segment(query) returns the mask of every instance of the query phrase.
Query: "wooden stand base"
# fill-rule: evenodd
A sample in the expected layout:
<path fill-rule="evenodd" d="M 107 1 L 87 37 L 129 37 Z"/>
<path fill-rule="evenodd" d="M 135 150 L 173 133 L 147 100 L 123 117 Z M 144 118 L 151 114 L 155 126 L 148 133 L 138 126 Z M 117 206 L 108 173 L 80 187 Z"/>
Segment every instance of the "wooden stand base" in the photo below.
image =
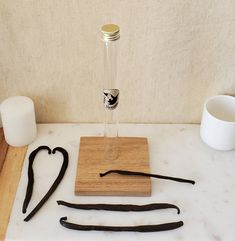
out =
<path fill-rule="evenodd" d="M 148 154 L 148 147 L 147 138 L 123 137 L 119 137 L 118 143 L 119 149 L 119 156 L 117 160 L 113 161 L 104 161 L 104 137 L 81 137 L 80 141 L 79 158 L 78 157 L 77 173 L 75 185 L 75 195 L 101 195 L 124 196 L 151 196 L 151 181 L 149 177 L 127 176 L 112 173 L 100 178 L 99 173 L 105 172 L 111 169 L 120 169 L 133 171 L 150 172 Z"/>

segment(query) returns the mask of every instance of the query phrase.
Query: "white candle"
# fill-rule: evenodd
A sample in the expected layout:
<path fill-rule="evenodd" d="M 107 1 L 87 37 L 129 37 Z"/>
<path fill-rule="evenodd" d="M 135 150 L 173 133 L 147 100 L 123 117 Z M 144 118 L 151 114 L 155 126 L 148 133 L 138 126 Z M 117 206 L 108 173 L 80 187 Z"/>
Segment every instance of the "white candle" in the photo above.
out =
<path fill-rule="evenodd" d="M 8 144 L 14 146 L 22 146 L 30 144 L 36 137 L 37 133 L 35 115 L 34 105 L 33 101 L 29 98 L 24 96 L 15 96 L 9 98 L 2 102 L 0 109 L 1 112 L 2 122 L 5 138 Z"/>

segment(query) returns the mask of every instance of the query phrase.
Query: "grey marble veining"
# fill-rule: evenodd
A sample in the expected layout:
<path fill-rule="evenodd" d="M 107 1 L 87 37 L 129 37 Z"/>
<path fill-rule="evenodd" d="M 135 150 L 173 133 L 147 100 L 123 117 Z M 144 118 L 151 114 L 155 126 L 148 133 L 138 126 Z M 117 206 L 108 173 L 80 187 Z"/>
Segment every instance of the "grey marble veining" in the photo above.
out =
<path fill-rule="evenodd" d="M 235 202 L 235 151 L 225 152 L 215 151 L 204 144 L 199 137 L 199 125 L 162 125 L 126 124 L 120 125 L 120 136 L 143 136 L 148 137 L 151 172 L 160 174 L 192 179 L 196 181 L 196 185 L 183 184 L 165 180 L 152 180 L 152 197 L 82 197 L 74 196 L 74 185 L 80 136 L 102 135 L 103 127 L 98 124 L 43 124 L 38 126 L 38 136 L 35 142 L 30 145 L 26 156 L 27 160 L 29 153 L 40 145 L 49 145 L 52 149 L 56 146 L 62 146 L 68 150 L 70 158 L 69 166 L 64 179 L 54 194 L 45 205 L 29 223 L 23 222 L 24 216 L 21 212 L 27 181 L 27 161 L 24 164 L 21 178 L 18 188 L 6 237 L 7 241 L 62 240 L 92 240 L 113 241 L 130 240 L 193 241 L 235 241 L 235 214 L 233 210 Z M 153 224 L 183 220 L 184 226 L 176 230 L 157 233 L 132 233 L 90 232 L 75 231 L 66 229 L 59 225 L 59 219 L 63 216 L 68 216 L 69 221 L 85 224 L 114 225 L 130 225 Z M 57 206 L 56 200 L 63 199 L 71 202 L 84 203 L 125 203 L 142 204 L 154 202 L 167 202 L 179 205 L 182 214 L 178 215 L 175 210 L 163 210 L 141 213 L 120 213 L 97 211 L 80 211 Z M 33 196 L 27 211 L 33 208 L 48 188 L 58 172 L 61 162 L 60 157 L 55 155 L 48 157 L 46 153 L 41 153 L 35 162 L 35 183 Z"/>

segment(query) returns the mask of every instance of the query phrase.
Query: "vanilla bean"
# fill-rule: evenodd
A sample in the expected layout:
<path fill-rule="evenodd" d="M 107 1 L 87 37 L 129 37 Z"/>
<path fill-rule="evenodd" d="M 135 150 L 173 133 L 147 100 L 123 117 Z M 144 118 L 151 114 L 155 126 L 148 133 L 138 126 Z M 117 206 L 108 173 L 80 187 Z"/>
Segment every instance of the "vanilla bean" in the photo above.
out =
<path fill-rule="evenodd" d="M 30 156 L 29 156 L 28 173 L 28 182 L 27 186 L 26 195 L 23 203 L 22 212 L 25 213 L 26 213 L 28 205 L 31 199 L 33 191 L 34 180 L 34 176 L 33 165 L 34 160 L 38 152 L 42 150 L 48 150 L 48 154 L 51 154 L 51 149 L 47 146 L 39 146 L 38 148 L 31 152 Z"/>
<path fill-rule="evenodd" d="M 131 175 L 138 176 L 143 176 L 156 178 L 170 180 L 178 182 L 186 183 L 195 184 L 195 181 L 186 179 L 179 178 L 175 177 L 159 175 L 157 174 L 153 174 L 141 172 L 130 171 L 124 170 L 110 170 L 104 173 L 100 173 L 100 177 L 103 177 L 112 173 L 115 173 L 123 175 L 128 175 L 133 176 Z"/>
<path fill-rule="evenodd" d="M 60 183 L 63 178 L 63 177 L 68 166 L 68 161 L 69 157 L 68 156 L 68 152 L 64 149 L 60 147 L 55 147 L 52 152 L 54 155 L 56 151 L 57 151 L 61 152 L 63 156 L 63 163 L 61 167 L 61 169 L 57 177 L 51 187 L 43 198 L 24 220 L 25 221 L 29 221 L 40 209 L 44 204 L 50 197 L 56 189 Z M 31 153 L 32 154 L 30 159 L 29 172 L 29 178 L 27 190 L 25 199 L 23 207 L 23 212 L 26 211 L 28 204 L 31 198 L 33 189 L 34 177 L 32 166 L 35 157 L 38 152 L 39 151 L 43 149 L 47 149 L 49 154 L 51 154 L 51 150 L 50 148 L 45 146 L 41 146 Z"/>
<path fill-rule="evenodd" d="M 141 205 L 123 204 L 76 204 L 70 203 L 60 200 L 56 202 L 58 205 L 62 205 L 70 208 L 88 210 L 98 210 L 117 211 L 122 211 L 126 212 L 130 211 L 139 212 L 156 210 L 163 209 L 167 209 L 171 208 L 176 209 L 178 214 L 180 214 L 180 210 L 176 205 L 165 203 L 153 203 L 145 205 Z"/>
<path fill-rule="evenodd" d="M 90 225 L 86 225 L 76 224 L 68 222 L 66 222 L 67 218 L 68 217 L 64 217 L 60 218 L 60 224 L 66 228 L 75 230 L 86 231 L 105 231 L 124 232 L 122 231 L 129 232 L 153 232 L 166 231 L 176 229 L 184 225 L 182 221 L 176 222 L 167 223 L 155 225 L 149 225 L 129 226 L 108 226 Z"/>

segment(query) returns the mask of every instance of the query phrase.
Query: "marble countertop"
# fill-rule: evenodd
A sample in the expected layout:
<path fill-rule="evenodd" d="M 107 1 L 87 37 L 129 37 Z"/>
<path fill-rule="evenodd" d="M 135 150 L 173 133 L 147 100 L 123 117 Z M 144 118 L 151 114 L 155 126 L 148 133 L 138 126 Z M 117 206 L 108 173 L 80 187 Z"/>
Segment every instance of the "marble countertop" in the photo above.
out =
<path fill-rule="evenodd" d="M 151 172 L 154 173 L 192 179 L 196 181 L 195 185 L 185 184 L 164 180 L 152 179 L 152 197 L 102 197 L 74 196 L 74 186 L 79 146 L 79 140 L 81 136 L 101 136 L 103 127 L 101 124 L 39 124 L 38 129 L 38 138 L 29 146 L 26 156 L 6 236 L 6 241 L 27 241 L 78 240 L 117 241 L 130 240 L 193 241 L 230 241 L 235 240 L 235 214 L 233 210 L 235 202 L 235 151 L 221 152 L 211 149 L 201 141 L 199 134 L 199 125 L 131 124 L 120 124 L 120 136 L 140 136 L 148 138 L 149 148 L 149 153 Z M 24 217 L 21 211 L 27 183 L 27 169 L 29 153 L 40 145 L 47 145 L 51 147 L 62 146 L 69 152 L 70 159 L 69 166 L 63 181 L 53 195 L 32 220 L 27 223 L 23 221 Z M 175 230 L 156 233 L 119 233 L 90 231 L 92 232 L 76 231 L 63 228 L 59 223 L 59 218 L 67 215 L 69 221 L 84 224 L 111 225 L 129 225 L 156 224 L 183 220 L 184 226 Z M 159 210 L 141 213 L 129 213 L 75 210 L 60 206 L 55 203 L 60 199 L 77 203 L 121 203 L 144 204 L 154 202 L 167 202 L 177 205 L 181 210 L 181 214 L 177 214 L 175 210 Z M 47 190 L 58 172 L 61 163 L 56 156 L 50 156 L 41 153 L 34 165 L 35 171 L 35 183 L 33 196 L 29 205 L 28 212 L 32 209 Z M 59 167 L 54 167 L 57 160 Z"/>

